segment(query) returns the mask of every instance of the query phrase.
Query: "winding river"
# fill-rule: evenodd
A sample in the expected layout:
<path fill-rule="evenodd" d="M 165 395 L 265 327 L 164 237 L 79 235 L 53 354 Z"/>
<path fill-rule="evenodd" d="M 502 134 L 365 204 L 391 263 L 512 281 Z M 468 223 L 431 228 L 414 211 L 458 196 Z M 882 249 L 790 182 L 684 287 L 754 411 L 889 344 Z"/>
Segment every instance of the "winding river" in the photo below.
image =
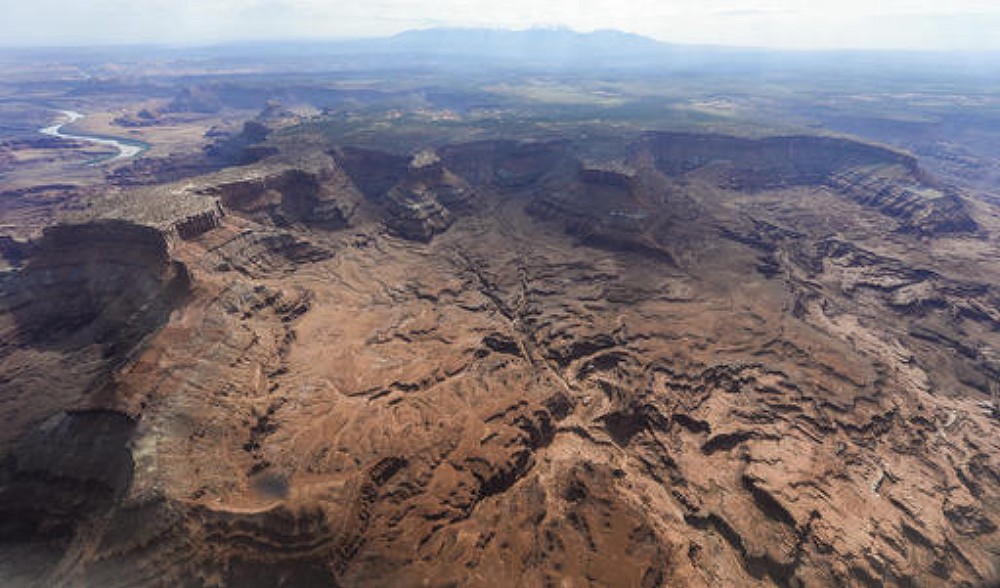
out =
<path fill-rule="evenodd" d="M 118 154 L 113 156 L 99 159 L 93 162 L 113 162 L 132 158 L 143 152 L 148 146 L 140 142 L 108 137 L 70 134 L 62 132 L 63 127 L 84 117 L 81 113 L 68 110 L 61 110 L 60 112 L 64 120 L 55 124 L 39 129 L 42 134 L 63 138 L 79 140 L 97 144 L 113 146 L 118 150 Z"/>

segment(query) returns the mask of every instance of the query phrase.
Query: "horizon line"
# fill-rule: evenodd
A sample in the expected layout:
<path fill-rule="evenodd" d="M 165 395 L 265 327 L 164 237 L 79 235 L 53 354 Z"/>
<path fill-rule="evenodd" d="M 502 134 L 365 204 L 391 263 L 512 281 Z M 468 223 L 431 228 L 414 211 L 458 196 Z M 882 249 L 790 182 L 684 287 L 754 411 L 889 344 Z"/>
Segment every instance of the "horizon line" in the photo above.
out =
<path fill-rule="evenodd" d="M 59 44 L 40 42 L 22 42 L 6 43 L 0 39 L 0 51 L 19 50 L 33 50 L 118 49 L 127 47 L 166 50 L 210 49 L 241 46 L 278 44 L 327 45 L 373 41 L 387 41 L 407 34 L 440 31 L 470 32 L 481 31 L 516 33 L 540 32 L 569 33 L 580 36 L 588 36 L 603 33 L 615 33 L 655 43 L 665 48 L 694 48 L 710 50 L 723 50 L 807 54 L 836 53 L 852 53 L 934 55 L 1000 55 L 1000 48 L 981 49 L 961 48 L 823 47 L 783 47 L 756 45 L 740 45 L 676 42 L 615 28 L 605 28 L 582 30 L 561 24 L 549 25 L 540 24 L 523 27 L 486 26 L 459 26 L 437 25 L 409 28 L 394 33 L 354 36 L 253 37 L 183 42 L 173 41 L 148 41 L 94 42 L 84 41 Z"/>

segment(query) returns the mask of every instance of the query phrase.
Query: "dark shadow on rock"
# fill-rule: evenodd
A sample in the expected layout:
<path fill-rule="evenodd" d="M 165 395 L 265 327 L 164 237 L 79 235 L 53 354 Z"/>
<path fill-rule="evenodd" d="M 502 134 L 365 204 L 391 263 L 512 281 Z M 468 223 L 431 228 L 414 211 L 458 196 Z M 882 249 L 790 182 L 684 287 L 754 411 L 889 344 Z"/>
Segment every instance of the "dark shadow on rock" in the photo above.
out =
<path fill-rule="evenodd" d="M 0 312 L 11 315 L 16 328 L 16 341 L 7 344 L 70 352 L 94 344 L 102 346 L 102 354 L 112 367 L 127 358 L 142 340 L 165 324 L 172 310 L 185 298 L 191 280 L 185 266 L 169 258 L 165 237 L 154 228 L 113 220 L 74 225 L 58 225 L 47 229 L 20 270 L 6 276 L 0 282 Z"/>
<path fill-rule="evenodd" d="M 126 493 L 132 481 L 134 465 L 128 445 L 136 423 L 123 413 L 104 410 L 58 413 L 22 438 L 0 466 L 0 559 L 8 560 L 8 564 L 0 567 L 0 583 L 14 580 L 28 582 L 49 568 L 30 557 L 24 559 L 12 557 L 18 553 L 33 555 L 46 554 L 51 564 L 58 560 L 70 545 L 82 525 L 112 508 Z"/>

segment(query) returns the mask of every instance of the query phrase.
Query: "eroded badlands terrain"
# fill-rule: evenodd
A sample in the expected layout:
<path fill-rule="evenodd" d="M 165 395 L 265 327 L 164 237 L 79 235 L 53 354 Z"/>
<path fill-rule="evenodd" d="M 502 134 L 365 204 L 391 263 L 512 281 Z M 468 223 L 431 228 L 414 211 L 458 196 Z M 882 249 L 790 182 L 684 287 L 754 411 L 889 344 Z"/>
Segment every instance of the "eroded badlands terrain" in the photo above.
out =
<path fill-rule="evenodd" d="M 999 211 L 930 176 L 905 152 L 836 137 L 784 136 L 751 139 L 709 134 L 650 133 L 599 151 L 574 141 L 489 141 L 444 145 L 404 154 L 340 145 L 285 147 L 256 163 L 111 196 L 33 241 L 5 240 L 0 327 L 0 457 L 0 579 L 12 586 L 986 586 L 1000 581 L 1000 423 L 990 398 L 1000 372 Z"/>

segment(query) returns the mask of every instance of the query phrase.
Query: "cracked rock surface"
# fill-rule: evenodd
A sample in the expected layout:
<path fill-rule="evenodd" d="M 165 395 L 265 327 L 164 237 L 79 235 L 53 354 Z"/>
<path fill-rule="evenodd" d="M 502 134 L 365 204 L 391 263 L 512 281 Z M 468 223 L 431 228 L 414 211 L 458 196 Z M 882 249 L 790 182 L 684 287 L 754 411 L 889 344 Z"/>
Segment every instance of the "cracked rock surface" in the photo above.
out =
<path fill-rule="evenodd" d="M 269 169 L 264 181 L 195 178 L 197 196 L 226 212 L 216 225 L 186 241 L 124 220 L 62 227 L 27 249 L 24 261 L 4 276 L 0 360 L 5 428 L 0 440 L 0 574 L 5 584 L 35 586 L 983 586 L 1000 582 L 1000 424 L 987 405 L 1000 372 L 989 354 L 1000 346 L 998 218 L 966 205 L 961 195 L 933 185 L 905 154 L 837 139 L 780 138 L 759 143 L 718 136 L 652 135 L 622 149 L 623 166 L 605 169 L 577 158 L 569 142 L 449 145 L 413 158 L 337 147 L 315 157 L 314 169 Z M 45 305 L 27 294 L 41 288 L 64 303 Z"/>

